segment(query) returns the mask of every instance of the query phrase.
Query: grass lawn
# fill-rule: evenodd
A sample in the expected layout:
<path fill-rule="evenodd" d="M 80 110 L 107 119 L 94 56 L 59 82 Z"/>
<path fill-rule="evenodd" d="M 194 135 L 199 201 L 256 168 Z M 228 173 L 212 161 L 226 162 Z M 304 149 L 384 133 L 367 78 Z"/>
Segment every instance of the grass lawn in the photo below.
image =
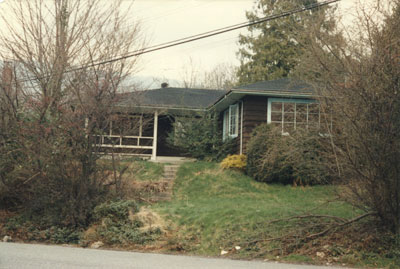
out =
<path fill-rule="evenodd" d="M 134 178 L 135 180 L 142 181 L 157 181 L 161 179 L 163 173 L 164 165 L 161 163 L 156 163 L 138 159 L 135 159 L 133 162 L 131 159 L 121 160 L 121 164 L 124 168 L 125 165 L 129 167 L 126 171 L 124 175 L 128 178 Z"/>
<path fill-rule="evenodd" d="M 293 262 L 313 262 L 314 257 L 308 254 L 294 253 L 289 255 L 282 252 L 281 243 L 270 241 L 253 244 L 249 242 L 263 238 L 278 237 L 292 229 L 295 224 L 291 221 L 274 224 L 268 224 L 268 220 L 310 213 L 332 215 L 349 219 L 361 213 L 346 203 L 335 200 L 335 186 L 298 187 L 277 185 L 269 185 L 257 182 L 239 172 L 222 170 L 214 163 L 197 162 L 183 164 L 178 172 L 174 187 L 174 195 L 171 201 L 155 204 L 151 207 L 170 221 L 174 235 L 169 238 L 170 249 L 200 255 L 219 256 L 222 250 L 229 252 L 225 256 L 240 258 L 282 259 Z M 348 261 L 353 264 L 359 261 Z M 234 247 L 240 247 L 239 251 Z"/>
<path fill-rule="evenodd" d="M 123 177 L 129 180 L 146 181 L 148 182 L 157 181 L 161 179 L 163 172 L 164 165 L 160 163 L 151 162 L 137 158 L 126 158 L 115 162 L 116 166 L 117 172 L 124 171 Z M 112 159 L 101 159 L 97 162 L 104 168 L 113 171 Z"/>

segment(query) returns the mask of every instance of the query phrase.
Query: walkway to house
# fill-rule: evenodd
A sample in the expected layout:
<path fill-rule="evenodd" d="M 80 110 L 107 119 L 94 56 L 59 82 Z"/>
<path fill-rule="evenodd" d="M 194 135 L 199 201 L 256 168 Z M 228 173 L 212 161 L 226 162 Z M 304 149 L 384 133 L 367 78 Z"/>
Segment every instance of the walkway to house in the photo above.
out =
<path fill-rule="evenodd" d="M 164 163 L 164 167 L 163 176 L 161 181 L 164 182 L 164 186 L 163 191 L 158 193 L 152 200 L 159 201 L 163 201 L 170 200 L 172 196 L 173 191 L 173 187 L 174 181 L 176 177 L 176 174 L 181 164 L 187 162 L 191 162 L 195 160 L 196 159 L 181 157 L 165 157 L 161 156 L 156 159 L 151 162 Z"/>

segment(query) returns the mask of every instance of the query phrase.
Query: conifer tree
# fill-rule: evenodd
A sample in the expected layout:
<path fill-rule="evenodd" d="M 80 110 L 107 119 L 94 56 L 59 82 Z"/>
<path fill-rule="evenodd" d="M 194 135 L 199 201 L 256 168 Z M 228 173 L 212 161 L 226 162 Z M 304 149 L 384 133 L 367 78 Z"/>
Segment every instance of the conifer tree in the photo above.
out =
<path fill-rule="evenodd" d="M 241 64 L 238 71 L 239 83 L 242 84 L 265 80 L 287 77 L 297 65 L 300 56 L 303 52 L 306 46 L 305 39 L 303 33 L 307 30 L 307 26 L 315 20 L 325 16 L 326 8 L 317 8 L 298 13 L 285 17 L 268 21 L 263 23 L 248 26 L 249 34 L 239 36 L 239 43 L 241 47 L 238 52 Z M 309 6 L 319 2 L 316 0 L 257 0 L 252 11 L 246 13 L 247 18 L 251 22 L 267 16 L 279 14 L 287 11 Z M 329 24 L 324 24 L 323 27 L 328 28 Z"/>

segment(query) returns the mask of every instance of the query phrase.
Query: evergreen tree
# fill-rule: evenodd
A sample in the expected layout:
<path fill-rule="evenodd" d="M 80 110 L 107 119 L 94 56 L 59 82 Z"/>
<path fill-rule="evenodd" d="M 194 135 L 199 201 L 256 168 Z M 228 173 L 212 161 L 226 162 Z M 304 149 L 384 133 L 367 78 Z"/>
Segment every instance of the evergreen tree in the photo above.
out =
<path fill-rule="evenodd" d="M 287 77 L 296 66 L 303 51 L 306 45 L 303 33 L 307 30 L 307 26 L 316 19 L 325 16 L 325 12 L 326 8 L 316 8 L 281 18 L 254 25 L 248 27 L 249 35 L 239 35 L 239 43 L 241 47 L 238 53 L 241 63 L 238 71 L 239 83 L 241 84 Z M 254 7 L 253 11 L 247 12 L 246 16 L 250 22 L 254 21 L 267 16 L 279 14 L 283 12 L 317 4 L 319 0 L 257 0 Z"/>

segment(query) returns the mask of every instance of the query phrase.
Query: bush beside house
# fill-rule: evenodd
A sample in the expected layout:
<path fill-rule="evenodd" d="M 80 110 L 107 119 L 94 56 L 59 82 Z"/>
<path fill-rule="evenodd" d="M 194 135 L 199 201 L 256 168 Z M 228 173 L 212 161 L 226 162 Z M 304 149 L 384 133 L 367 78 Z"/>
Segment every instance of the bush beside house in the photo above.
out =
<path fill-rule="evenodd" d="M 289 135 L 282 135 L 282 131 L 267 124 L 263 124 L 256 127 L 248 144 L 247 157 L 247 166 L 246 173 L 260 182 L 290 184 L 302 184 L 306 185 L 323 184 L 330 182 L 327 169 L 324 164 L 323 157 L 323 152 L 319 142 L 323 138 L 318 134 L 314 134 L 310 132 L 299 130 Z"/>
<path fill-rule="evenodd" d="M 234 142 L 230 140 L 222 141 L 222 133 L 219 127 L 217 118 L 213 115 L 206 115 L 202 117 L 192 117 L 182 118 L 174 123 L 173 131 L 169 133 L 168 139 L 167 141 L 172 145 L 179 148 L 188 153 L 190 156 L 200 160 L 216 161 L 220 161 L 228 155 L 234 153 Z"/>

